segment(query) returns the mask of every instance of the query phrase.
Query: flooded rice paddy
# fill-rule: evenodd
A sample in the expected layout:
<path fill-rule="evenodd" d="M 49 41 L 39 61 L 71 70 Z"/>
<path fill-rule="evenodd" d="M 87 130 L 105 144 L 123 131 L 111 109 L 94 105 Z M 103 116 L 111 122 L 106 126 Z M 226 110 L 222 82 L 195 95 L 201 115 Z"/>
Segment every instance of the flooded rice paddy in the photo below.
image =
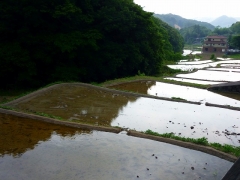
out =
<path fill-rule="evenodd" d="M 240 72 L 240 69 L 230 68 L 207 68 L 207 70 L 211 70 L 220 71 L 233 72 Z"/>
<path fill-rule="evenodd" d="M 186 74 L 179 74 L 175 77 L 186 78 L 188 78 L 201 80 L 218 81 L 225 81 L 227 82 L 240 81 L 240 74 L 235 72 L 226 72 L 212 71 L 202 70 L 198 70 L 197 72 Z"/>
<path fill-rule="evenodd" d="M 101 180 L 112 179 L 169 179 L 180 180 L 205 179 L 210 180 L 221 179 L 231 167 L 233 163 L 221 159 L 204 153 L 179 147 L 172 145 L 154 141 L 127 136 L 124 132 L 117 134 L 79 129 L 70 128 L 62 126 L 50 124 L 34 120 L 16 117 L 8 115 L 0 114 L 0 170 L 0 179 L 9 180 L 16 180 L 14 179 L 24 180 L 33 179 L 37 180 L 48 179 L 58 179 L 71 180 L 80 179 L 84 180 L 95 179 Z"/>
<path fill-rule="evenodd" d="M 225 61 L 210 62 L 208 63 L 198 64 L 197 65 L 195 61 L 191 62 L 182 62 L 185 64 L 169 65 L 168 66 L 169 68 L 174 69 L 179 69 L 185 71 L 191 71 L 195 69 L 201 69 L 209 67 L 215 67 L 219 64 L 220 66 L 224 64 L 231 66 L 238 65 L 240 62 L 240 60 L 227 60 Z M 190 63 L 190 64 L 188 64 L 186 63 Z M 195 63 L 193 64 L 191 64 L 191 63 Z M 197 61 L 200 62 L 202 61 Z"/>
<path fill-rule="evenodd" d="M 140 93 L 156 96 L 161 97 L 169 97 L 167 98 L 177 97 L 190 101 L 195 101 L 203 103 L 209 102 L 207 103 L 236 106 L 240 107 L 240 101 L 220 95 L 209 91 L 204 89 L 193 88 L 193 87 L 182 86 L 171 84 L 153 81 L 136 81 L 134 82 L 123 83 L 116 85 L 110 86 L 110 88 L 112 88 L 120 90 L 125 90 Z"/>
<path fill-rule="evenodd" d="M 225 143 L 239 146 L 240 135 L 240 127 L 238 127 L 240 121 L 239 112 L 231 110 L 212 107 L 208 107 L 204 105 L 197 105 L 159 100 L 149 98 L 135 97 L 129 95 L 108 91 L 101 88 L 97 88 L 84 87 L 80 85 L 68 84 L 63 84 L 47 90 L 40 94 L 13 104 L 11 106 L 20 110 L 30 112 L 40 112 L 57 116 L 69 121 L 83 123 L 87 123 L 96 125 L 113 126 L 117 126 L 143 131 L 150 129 L 159 133 L 174 133 L 181 136 L 196 138 L 206 137 L 211 142 Z"/>
<path fill-rule="evenodd" d="M 214 62 L 211 60 L 204 60 L 200 61 L 194 61 L 182 62 L 177 63 L 179 64 L 186 65 L 199 64 L 204 64 Z"/>
<path fill-rule="evenodd" d="M 163 78 L 165 79 L 177 81 L 184 82 L 192 83 L 197 84 L 207 85 L 211 85 L 223 83 L 227 83 L 226 82 L 214 81 L 198 80 L 192 79 L 179 78 L 173 77 L 166 77 L 168 78 Z"/>

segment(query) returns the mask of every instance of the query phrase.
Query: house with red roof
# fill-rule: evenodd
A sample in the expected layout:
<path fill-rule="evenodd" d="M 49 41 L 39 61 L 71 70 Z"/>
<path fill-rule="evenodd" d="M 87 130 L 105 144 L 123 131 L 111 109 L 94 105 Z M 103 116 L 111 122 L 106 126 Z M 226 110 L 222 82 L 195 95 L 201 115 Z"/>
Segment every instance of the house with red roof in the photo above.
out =
<path fill-rule="evenodd" d="M 227 38 L 225 36 L 221 36 L 216 35 L 212 36 L 208 36 L 204 38 L 204 40 L 202 48 L 202 53 L 227 53 L 228 49 L 228 45 Z"/>

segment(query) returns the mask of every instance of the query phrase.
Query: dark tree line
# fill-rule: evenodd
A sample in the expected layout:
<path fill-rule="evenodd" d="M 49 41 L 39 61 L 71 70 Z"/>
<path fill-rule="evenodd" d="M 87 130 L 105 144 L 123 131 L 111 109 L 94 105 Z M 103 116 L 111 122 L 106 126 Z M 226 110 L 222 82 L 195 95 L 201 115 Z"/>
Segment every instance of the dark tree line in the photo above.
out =
<path fill-rule="evenodd" d="M 98 82 L 110 79 L 134 75 L 140 72 L 150 75 L 154 75 L 159 73 L 162 61 L 176 56 L 183 50 L 183 41 L 178 32 L 161 21 L 154 18 L 151 13 L 143 11 L 141 7 L 137 5 L 131 0 L 38 0 L 34 1 L 28 0 L 0 0 L 0 80 L 3 88 L 20 87 L 38 87 L 56 81 L 75 81 L 90 82 L 94 81 Z"/>

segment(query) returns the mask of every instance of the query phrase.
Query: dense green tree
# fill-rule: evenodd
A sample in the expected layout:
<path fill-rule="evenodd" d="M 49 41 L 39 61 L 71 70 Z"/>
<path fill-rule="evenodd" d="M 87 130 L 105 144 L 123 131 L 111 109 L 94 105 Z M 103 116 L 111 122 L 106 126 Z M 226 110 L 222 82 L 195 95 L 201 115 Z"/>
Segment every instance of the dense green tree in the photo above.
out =
<path fill-rule="evenodd" d="M 228 35 L 232 33 L 231 32 L 230 28 L 222 28 L 218 26 L 219 27 L 217 27 L 212 31 L 212 35 L 217 35 L 230 36 Z"/>
<path fill-rule="evenodd" d="M 211 30 L 210 30 L 205 27 L 197 25 L 192 26 L 187 28 L 184 28 L 180 30 L 180 34 L 182 35 L 186 44 L 201 43 L 201 40 L 205 37 L 211 33 Z"/>
<path fill-rule="evenodd" d="M 234 48 L 239 49 L 240 49 L 240 35 L 234 35 L 236 36 L 232 36 L 230 43 L 232 44 L 230 44 L 232 49 L 233 48 L 236 49 Z"/>
<path fill-rule="evenodd" d="M 133 0 L 83 0 L 79 1 L 75 0 L 38 0 L 34 1 L 26 0 L 2 0 L 0 3 L 0 80 L 5 87 L 18 86 L 40 86 L 55 81 L 61 80 L 66 81 L 70 80 L 88 82 L 95 81 L 99 81 L 137 74 L 139 71 L 148 75 L 153 75 L 158 73 L 162 60 L 166 58 L 169 54 L 173 54 L 181 51 L 182 47 L 181 39 L 175 31 L 158 22 L 153 19 L 152 13 L 145 12 L 139 5 L 134 4 Z M 175 34 L 177 38 L 176 43 L 173 37 Z"/>
<path fill-rule="evenodd" d="M 229 29 L 234 33 L 232 34 L 240 34 L 240 21 L 237 22 L 233 24 L 232 25 Z"/>

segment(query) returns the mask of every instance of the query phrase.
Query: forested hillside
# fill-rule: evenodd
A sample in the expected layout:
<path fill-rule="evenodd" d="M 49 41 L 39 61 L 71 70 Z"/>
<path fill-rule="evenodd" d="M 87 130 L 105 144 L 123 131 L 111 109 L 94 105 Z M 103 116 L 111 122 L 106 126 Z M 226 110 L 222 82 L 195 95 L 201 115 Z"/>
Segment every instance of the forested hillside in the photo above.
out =
<path fill-rule="evenodd" d="M 213 32 L 205 27 L 197 25 L 195 25 L 193 26 L 181 29 L 180 32 L 180 33 L 183 37 L 186 44 L 188 44 L 201 43 L 202 39 L 207 36 Z"/>
<path fill-rule="evenodd" d="M 68 81 L 97 82 L 115 78 L 134 75 L 140 72 L 149 75 L 153 75 L 158 73 L 163 60 L 173 57 L 182 51 L 183 46 L 183 42 L 177 31 L 158 20 L 154 18 L 152 14 L 144 11 L 131 0 L 83 0 L 79 1 L 75 0 L 38 0 L 34 1 L 30 0 L 0 0 L 0 74 L 1 88 L 24 87 L 38 87 L 56 81 Z M 177 41 L 173 40 L 176 35 Z"/>
<path fill-rule="evenodd" d="M 195 20 L 187 19 L 183 18 L 180 16 L 172 14 L 154 14 L 154 16 L 162 20 L 167 23 L 171 26 L 174 27 L 176 25 L 180 27 L 181 29 L 183 28 L 190 27 L 196 25 L 198 25 L 206 27 L 208 29 L 213 30 L 215 28 L 212 24 L 205 22 L 203 22 Z"/>

